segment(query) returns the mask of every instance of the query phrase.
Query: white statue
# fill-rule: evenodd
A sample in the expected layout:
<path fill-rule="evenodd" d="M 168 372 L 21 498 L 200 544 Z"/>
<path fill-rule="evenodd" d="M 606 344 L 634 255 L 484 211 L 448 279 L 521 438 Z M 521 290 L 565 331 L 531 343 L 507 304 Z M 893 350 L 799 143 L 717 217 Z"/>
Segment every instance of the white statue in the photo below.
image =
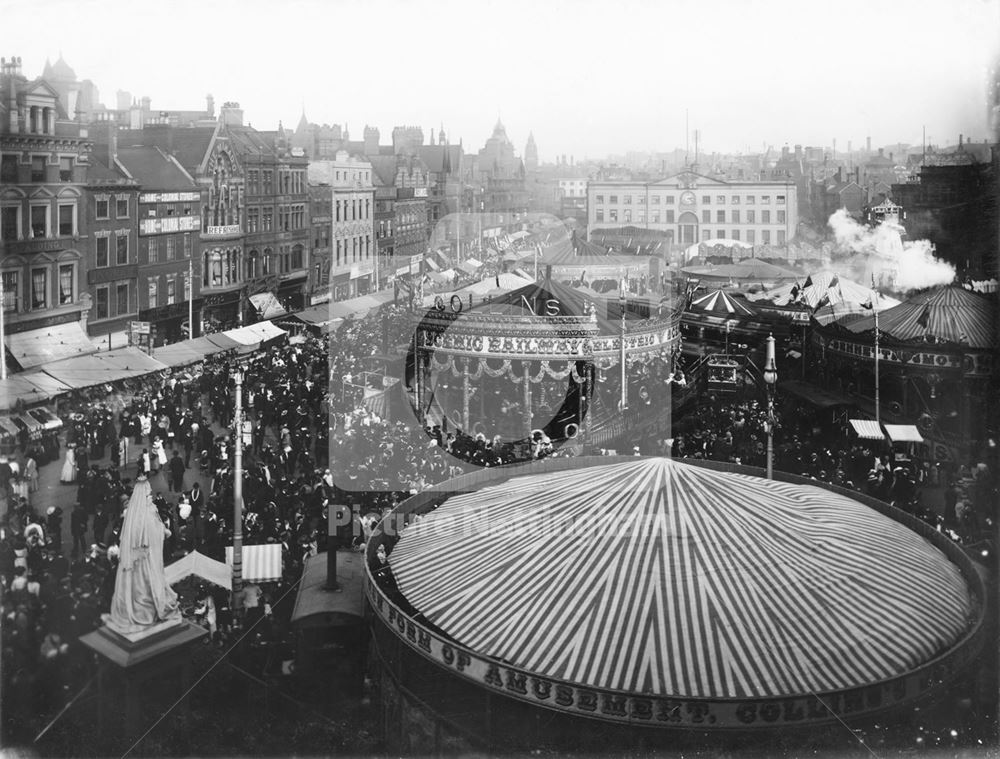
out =
<path fill-rule="evenodd" d="M 153 503 L 151 487 L 147 479 L 140 476 L 137 480 L 126 510 L 120 537 L 120 557 L 110 615 L 106 625 L 112 630 L 126 636 L 144 632 L 161 623 L 181 620 L 177 596 L 166 580 L 163 559 L 164 540 L 169 534 Z"/>

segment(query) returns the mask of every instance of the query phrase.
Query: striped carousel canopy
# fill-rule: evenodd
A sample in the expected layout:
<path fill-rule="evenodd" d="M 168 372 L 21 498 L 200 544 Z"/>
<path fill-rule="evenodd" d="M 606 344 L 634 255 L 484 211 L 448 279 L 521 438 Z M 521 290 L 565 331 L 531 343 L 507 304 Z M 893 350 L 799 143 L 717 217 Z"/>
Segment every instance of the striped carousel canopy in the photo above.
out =
<path fill-rule="evenodd" d="M 400 590 L 420 613 L 462 645 L 544 676 L 589 686 L 652 694 L 700 697 L 768 697 L 849 688 L 906 672 L 952 645 L 965 630 L 972 614 L 970 594 L 958 569 L 924 538 L 862 504 L 826 490 L 710 470 L 665 459 L 638 458 L 607 465 L 515 477 L 503 483 L 453 497 L 406 529 L 389 558 Z"/>
<path fill-rule="evenodd" d="M 744 300 L 735 298 L 722 290 L 716 290 L 707 294 L 694 299 L 689 306 L 691 310 L 721 315 L 752 316 L 755 312 Z"/>
<path fill-rule="evenodd" d="M 927 337 L 976 349 L 997 348 L 996 315 L 995 300 L 987 295 L 976 294 L 958 286 L 944 286 L 919 294 L 896 306 L 880 313 L 879 318 L 879 331 L 901 341 L 921 340 Z M 857 333 L 873 331 L 875 325 L 873 316 L 847 324 L 847 329 Z"/>

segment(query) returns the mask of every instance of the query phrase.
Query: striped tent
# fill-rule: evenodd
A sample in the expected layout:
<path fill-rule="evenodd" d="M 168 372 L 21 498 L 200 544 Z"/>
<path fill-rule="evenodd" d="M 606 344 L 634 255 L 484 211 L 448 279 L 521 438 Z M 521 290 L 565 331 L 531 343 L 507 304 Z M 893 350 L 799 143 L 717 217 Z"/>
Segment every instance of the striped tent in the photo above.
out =
<path fill-rule="evenodd" d="M 389 558 L 400 590 L 419 613 L 464 646 L 547 677 L 589 686 L 652 694 L 703 697 L 766 697 L 850 688 L 908 671 L 945 650 L 964 633 L 973 611 L 969 590 L 957 567 L 922 537 L 854 500 L 822 489 L 715 471 L 665 459 L 631 458 L 613 464 L 517 477 L 473 492 L 455 495 L 405 529 Z"/>
<path fill-rule="evenodd" d="M 896 306 L 879 314 L 879 331 L 901 341 L 922 340 L 926 337 L 932 337 L 939 341 L 958 344 L 974 349 L 994 349 L 997 345 L 995 300 L 989 296 L 971 292 L 959 286 L 945 286 L 919 294 Z M 860 333 L 874 330 L 874 317 L 869 317 L 844 325 L 853 332 Z"/>
<path fill-rule="evenodd" d="M 721 315 L 742 316 L 753 316 L 754 312 L 744 301 L 735 298 L 721 290 L 716 290 L 693 300 L 690 306 L 692 310 Z"/>
<path fill-rule="evenodd" d="M 841 276 L 829 268 L 808 275 L 804 282 L 788 283 L 776 288 L 752 296 L 752 300 L 767 300 L 780 305 L 785 305 L 797 301 L 803 303 L 811 309 L 817 308 L 824 299 L 830 304 L 848 304 L 860 308 L 860 304 L 869 302 L 873 293 L 870 288 Z M 875 301 L 880 312 L 897 305 L 901 302 L 881 293 Z M 841 315 L 854 312 L 848 309 L 842 309 Z M 803 286 L 807 281 L 809 286 Z"/>

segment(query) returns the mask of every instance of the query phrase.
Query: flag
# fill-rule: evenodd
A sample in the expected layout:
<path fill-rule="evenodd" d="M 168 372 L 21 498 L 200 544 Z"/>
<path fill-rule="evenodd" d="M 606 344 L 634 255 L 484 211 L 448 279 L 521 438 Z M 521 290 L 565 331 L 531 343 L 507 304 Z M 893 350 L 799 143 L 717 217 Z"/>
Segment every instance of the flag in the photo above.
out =
<path fill-rule="evenodd" d="M 837 275 L 835 274 L 831 280 L 828 286 L 828 290 L 838 286 L 839 284 L 839 279 Z"/>
<path fill-rule="evenodd" d="M 811 275 L 807 277 L 802 289 L 806 289 L 812 286 L 813 282 L 812 283 Z"/>
<path fill-rule="evenodd" d="M 819 309 L 826 305 L 830 305 L 830 299 L 828 294 L 824 294 L 824 295 L 819 301 L 813 309 L 811 313 L 816 313 Z"/>
<path fill-rule="evenodd" d="M 928 305 L 925 305 L 923 310 L 917 320 L 918 325 L 926 329 L 928 325 L 930 313 Z"/>

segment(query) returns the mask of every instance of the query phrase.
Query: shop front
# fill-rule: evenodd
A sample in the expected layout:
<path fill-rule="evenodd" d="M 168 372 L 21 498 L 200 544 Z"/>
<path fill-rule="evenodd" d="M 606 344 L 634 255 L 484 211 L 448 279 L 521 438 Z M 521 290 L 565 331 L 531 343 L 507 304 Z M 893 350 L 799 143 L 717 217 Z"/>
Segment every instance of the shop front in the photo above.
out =
<path fill-rule="evenodd" d="M 213 333 L 240 326 L 241 289 L 235 288 L 230 291 L 203 296 L 203 323 L 205 331 Z"/>
<path fill-rule="evenodd" d="M 177 342 L 202 335 L 202 316 L 203 300 L 199 298 L 191 304 L 190 311 L 193 315 L 193 334 L 189 334 L 186 329 L 189 316 L 189 305 L 187 301 L 180 302 L 140 311 L 137 320 L 149 322 L 152 326 L 155 334 L 154 347 Z"/>
<path fill-rule="evenodd" d="M 293 312 L 301 310 L 306 307 L 307 303 L 305 291 L 307 284 L 307 276 L 305 271 L 291 278 L 281 281 L 276 288 L 276 295 L 278 300 L 287 312 Z"/>

